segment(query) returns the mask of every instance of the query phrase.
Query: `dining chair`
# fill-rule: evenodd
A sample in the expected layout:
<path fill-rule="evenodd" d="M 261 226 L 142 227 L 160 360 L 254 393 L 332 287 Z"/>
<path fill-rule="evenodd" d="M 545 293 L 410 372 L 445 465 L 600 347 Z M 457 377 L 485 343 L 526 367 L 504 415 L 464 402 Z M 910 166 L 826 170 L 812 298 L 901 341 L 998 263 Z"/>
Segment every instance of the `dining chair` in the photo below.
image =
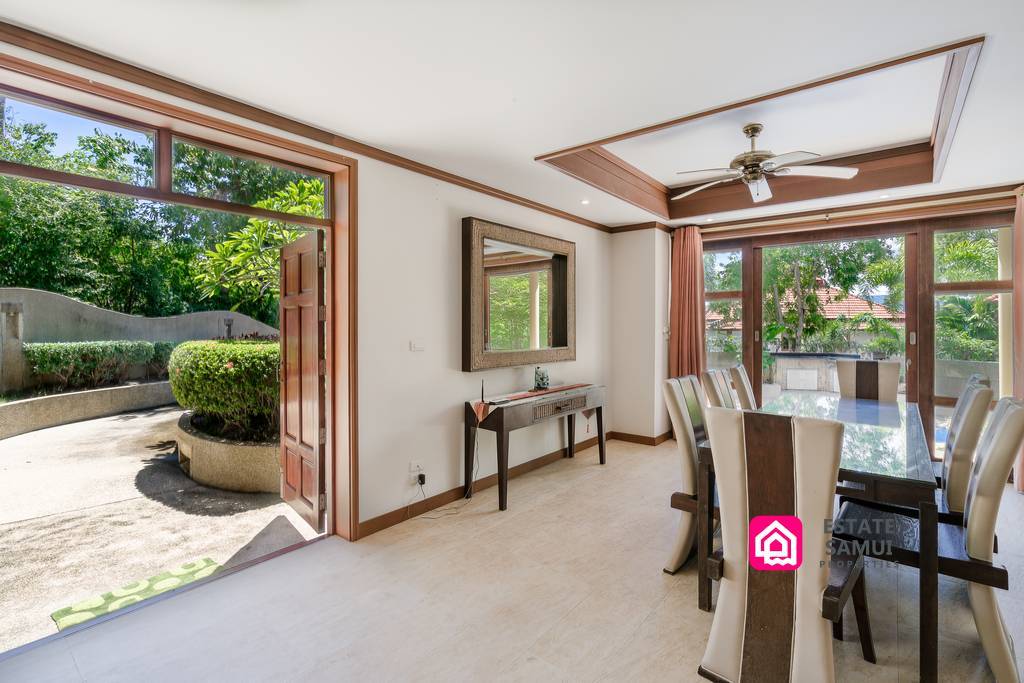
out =
<path fill-rule="evenodd" d="M 988 411 L 992 398 L 992 389 L 975 381 L 967 384 L 957 400 L 947 433 L 943 459 L 941 463 L 941 498 L 939 508 L 954 512 L 962 513 L 965 509 L 966 498 L 975 451 Z"/>
<path fill-rule="evenodd" d="M 828 553 L 831 535 L 824 521 L 831 518 L 844 430 L 840 422 L 711 407 L 706 410 L 706 426 L 712 449 L 720 500 L 723 572 L 711 630 L 698 673 L 711 680 L 834 681 L 835 675 L 829 621 L 839 621 L 845 601 L 853 596 L 865 658 L 874 661 L 866 604 L 862 556 L 840 558 Z M 802 522 L 802 562 L 794 570 L 762 571 L 752 567 L 748 553 L 749 526 L 764 515 L 795 516 Z M 772 532 L 770 536 L 759 535 L 752 544 L 785 551 L 791 549 Z"/>
<path fill-rule="evenodd" d="M 857 359 L 846 360 L 841 359 L 836 361 L 840 392 L 841 397 L 865 399 L 890 402 L 896 402 L 901 366 L 901 361 L 881 361 Z"/>
<path fill-rule="evenodd" d="M 997 603 L 995 588 L 1008 589 L 1008 574 L 1005 567 L 993 564 L 995 526 L 1001 500 L 1011 468 L 1024 440 L 1024 401 L 1004 397 L 998 403 L 980 440 L 967 491 L 964 514 L 939 513 L 937 572 L 969 582 L 969 599 L 975 622 L 987 659 L 996 679 L 1001 682 L 1019 682 L 1020 678 L 1010 638 Z M 918 567 L 921 561 L 919 549 L 920 526 L 914 510 L 864 501 L 847 501 L 842 504 L 834 523 L 835 536 L 860 542 L 866 553 L 904 565 Z"/>
<path fill-rule="evenodd" d="M 701 380 L 709 406 L 735 409 L 739 408 L 739 400 L 732 386 L 731 380 L 727 371 L 722 369 L 709 369 L 702 373 Z"/>
<path fill-rule="evenodd" d="M 744 365 L 736 365 L 728 370 L 740 407 L 745 410 L 757 410 L 758 408 L 751 384 Z"/>
<path fill-rule="evenodd" d="M 699 379 L 693 375 L 666 379 L 663 386 L 664 397 L 670 418 L 681 465 L 681 493 L 695 498 L 697 477 L 697 443 L 705 438 L 704 413 L 706 399 Z M 692 549 L 696 531 L 695 507 L 693 510 L 682 510 L 675 541 L 664 569 L 666 573 L 673 574 L 684 564 Z"/>

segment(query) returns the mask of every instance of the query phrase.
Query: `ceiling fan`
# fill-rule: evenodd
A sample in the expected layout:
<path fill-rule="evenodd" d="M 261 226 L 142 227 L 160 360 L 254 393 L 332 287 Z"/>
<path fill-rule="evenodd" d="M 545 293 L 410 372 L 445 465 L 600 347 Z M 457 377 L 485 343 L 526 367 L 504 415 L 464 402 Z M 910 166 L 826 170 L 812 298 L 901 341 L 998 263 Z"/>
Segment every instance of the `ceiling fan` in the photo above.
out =
<path fill-rule="evenodd" d="M 812 165 L 814 166 L 798 165 L 820 157 L 820 154 L 804 151 L 795 151 L 775 156 L 770 150 L 756 150 L 756 139 L 763 129 L 763 124 L 751 123 L 743 126 L 743 132 L 750 140 L 750 151 L 737 155 L 731 162 L 728 168 L 718 168 L 679 172 L 681 176 L 716 174 L 702 179 L 707 182 L 672 196 L 670 200 L 678 200 L 718 184 L 741 179 L 747 186 L 755 203 L 765 201 L 773 196 L 767 180 L 767 176 L 806 176 L 841 179 L 850 179 L 857 175 L 859 169 L 854 167 Z"/>

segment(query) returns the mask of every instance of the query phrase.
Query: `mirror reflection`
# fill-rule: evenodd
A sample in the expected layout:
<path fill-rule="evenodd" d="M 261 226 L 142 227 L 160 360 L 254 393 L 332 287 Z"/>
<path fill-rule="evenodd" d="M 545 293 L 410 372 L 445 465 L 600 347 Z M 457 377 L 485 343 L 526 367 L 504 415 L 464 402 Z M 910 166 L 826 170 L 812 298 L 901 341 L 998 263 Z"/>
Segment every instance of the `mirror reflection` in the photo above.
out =
<path fill-rule="evenodd" d="M 489 351 L 530 350 L 552 348 L 554 344 L 551 298 L 554 256 L 553 252 L 516 245 L 485 238 L 483 243 L 484 289 L 484 348 Z"/>

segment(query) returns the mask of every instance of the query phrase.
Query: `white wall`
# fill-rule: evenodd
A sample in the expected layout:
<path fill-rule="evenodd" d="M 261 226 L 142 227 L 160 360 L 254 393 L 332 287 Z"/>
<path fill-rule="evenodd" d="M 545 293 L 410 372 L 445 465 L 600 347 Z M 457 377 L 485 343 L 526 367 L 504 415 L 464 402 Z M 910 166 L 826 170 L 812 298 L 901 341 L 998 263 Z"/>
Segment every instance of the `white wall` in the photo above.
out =
<path fill-rule="evenodd" d="M 427 497 L 462 485 L 463 404 L 480 395 L 480 380 L 485 380 L 488 395 L 531 387 L 533 366 L 468 373 L 461 371 L 461 218 L 474 216 L 574 241 L 577 248 L 577 361 L 546 365 L 553 383 L 588 382 L 609 384 L 610 234 L 372 160 L 360 158 L 358 174 L 359 309 L 358 314 L 360 522 L 399 508 L 419 498 L 408 469 L 411 460 L 421 465 L 427 476 Z M 511 466 L 565 447 L 560 419 L 512 433 L 510 462 Z M 478 478 L 496 472 L 494 433 L 480 430 Z M 577 420 L 577 441 L 596 435 L 596 420 Z M 613 410 L 607 410 L 606 428 L 620 429 Z M 420 353 L 408 350 L 411 338 L 420 341 L 426 349 Z M 511 505 L 515 500 L 514 483 L 511 488 Z"/>
<path fill-rule="evenodd" d="M 610 373 L 610 400 L 614 417 L 615 430 L 653 438 L 668 431 L 669 423 L 661 392 L 661 382 L 667 375 L 667 345 L 664 333 L 667 322 L 669 235 L 663 231 L 647 229 L 612 235 L 612 284 L 611 307 L 614 318 L 611 330 L 610 344 L 613 361 Z"/>

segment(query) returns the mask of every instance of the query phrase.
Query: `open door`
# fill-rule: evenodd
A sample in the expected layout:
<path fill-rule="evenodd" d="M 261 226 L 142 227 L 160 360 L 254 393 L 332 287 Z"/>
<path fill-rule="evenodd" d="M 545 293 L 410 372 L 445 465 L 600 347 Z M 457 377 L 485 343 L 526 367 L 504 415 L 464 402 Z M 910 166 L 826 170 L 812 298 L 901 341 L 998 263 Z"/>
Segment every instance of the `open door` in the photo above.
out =
<path fill-rule="evenodd" d="M 325 500 L 325 374 L 326 370 L 324 322 L 326 315 L 324 286 L 325 270 L 324 234 L 317 230 L 282 248 L 280 258 L 280 296 L 279 313 L 282 365 L 280 392 L 281 462 L 281 496 L 316 530 L 323 531 Z"/>

